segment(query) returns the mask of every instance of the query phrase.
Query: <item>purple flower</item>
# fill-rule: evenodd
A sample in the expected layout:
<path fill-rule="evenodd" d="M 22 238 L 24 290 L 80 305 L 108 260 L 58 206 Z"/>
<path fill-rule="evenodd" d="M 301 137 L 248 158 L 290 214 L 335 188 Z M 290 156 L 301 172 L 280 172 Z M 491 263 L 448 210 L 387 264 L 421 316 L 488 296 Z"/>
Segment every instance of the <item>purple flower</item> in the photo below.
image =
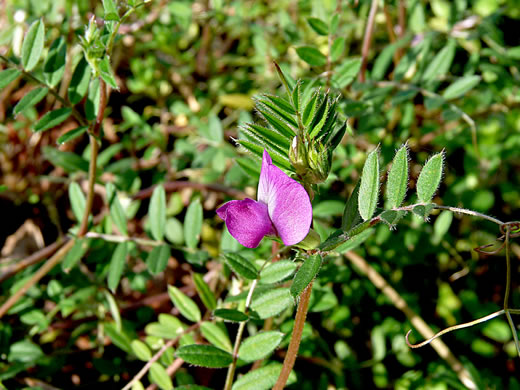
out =
<path fill-rule="evenodd" d="M 247 247 L 252 248 L 257 247 L 264 236 L 279 236 L 285 245 L 295 245 L 304 239 L 309 231 L 312 220 L 312 208 L 309 196 L 301 184 L 290 178 L 280 169 L 274 165 L 268 152 L 264 150 L 262 165 L 257 194 L 258 201 L 247 198 L 243 200 L 234 200 L 226 203 L 217 210 L 218 216 L 225 222 L 230 233 L 238 242 Z"/>

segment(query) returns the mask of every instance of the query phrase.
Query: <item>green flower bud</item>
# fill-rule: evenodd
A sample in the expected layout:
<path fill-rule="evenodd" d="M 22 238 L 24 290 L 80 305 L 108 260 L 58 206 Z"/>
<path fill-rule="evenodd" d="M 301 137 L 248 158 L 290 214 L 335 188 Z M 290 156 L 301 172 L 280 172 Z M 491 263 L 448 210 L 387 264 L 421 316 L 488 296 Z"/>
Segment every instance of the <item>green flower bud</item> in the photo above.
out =
<path fill-rule="evenodd" d="M 320 143 L 314 143 L 314 147 L 311 147 L 308 152 L 308 160 L 309 168 L 313 178 L 313 183 L 318 183 L 322 182 L 326 180 L 329 174 L 331 167 L 331 163 L 332 151 Z"/>
<path fill-rule="evenodd" d="M 294 137 L 289 153 L 290 160 L 296 172 L 303 180 L 307 184 L 316 184 L 325 181 L 331 169 L 331 164 L 332 150 L 319 142 L 313 142 L 309 145 L 304 139 L 303 141 L 298 137 Z"/>
<path fill-rule="evenodd" d="M 304 142 L 299 137 L 295 136 L 293 139 L 292 144 L 289 151 L 289 158 L 297 174 L 303 177 L 306 173 L 308 169 L 307 154 L 307 149 Z"/>

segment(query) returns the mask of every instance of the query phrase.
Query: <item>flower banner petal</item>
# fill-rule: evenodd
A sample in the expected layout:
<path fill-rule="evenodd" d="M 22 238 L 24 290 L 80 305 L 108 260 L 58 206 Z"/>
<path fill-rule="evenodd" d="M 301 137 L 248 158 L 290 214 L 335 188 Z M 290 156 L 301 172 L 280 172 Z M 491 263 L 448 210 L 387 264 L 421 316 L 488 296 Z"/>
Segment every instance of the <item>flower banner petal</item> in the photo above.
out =
<path fill-rule="evenodd" d="M 251 248 L 257 247 L 262 239 L 266 235 L 275 235 L 274 229 L 268 214 L 268 210 L 267 205 L 255 201 L 251 199 L 235 200 L 227 202 L 216 211 L 219 217 L 224 220 L 230 233 L 238 242 L 246 247 Z"/>
<path fill-rule="evenodd" d="M 274 165 L 268 153 L 264 150 L 263 160 L 258 189 L 258 198 L 259 202 L 267 204 L 269 216 L 278 234 L 285 245 L 293 245 L 303 240 L 309 231 L 312 220 L 312 207 L 308 194 L 302 185 L 290 178 L 280 169 Z"/>

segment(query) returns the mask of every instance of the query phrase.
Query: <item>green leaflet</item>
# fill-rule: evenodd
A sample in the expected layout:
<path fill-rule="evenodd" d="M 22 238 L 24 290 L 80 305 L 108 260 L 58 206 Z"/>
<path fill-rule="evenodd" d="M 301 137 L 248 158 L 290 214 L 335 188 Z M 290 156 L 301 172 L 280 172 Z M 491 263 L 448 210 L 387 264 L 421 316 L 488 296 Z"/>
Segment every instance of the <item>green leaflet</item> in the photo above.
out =
<path fill-rule="evenodd" d="M 251 305 L 251 309 L 255 311 L 261 319 L 265 319 L 277 315 L 287 308 L 293 305 L 293 299 L 290 290 L 287 288 L 277 288 L 279 289 L 270 290 L 253 299 Z"/>
<path fill-rule="evenodd" d="M 325 55 L 320 52 L 317 48 L 310 46 L 302 46 L 295 49 L 299 57 L 308 64 L 312 66 L 323 66 L 327 63 L 327 59 Z"/>
<path fill-rule="evenodd" d="M 270 284 L 279 282 L 286 279 L 294 273 L 298 265 L 294 261 L 288 260 L 281 260 L 274 263 L 271 263 L 260 272 L 260 283 Z"/>
<path fill-rule="evenodd" d="M 115 250 L 113 253 L 110 263 L 108 275 L 107 277 L 109 289 L 113 292 L 116 290 L 122 275 L 124 267 L 126 262 L 127 252 L 127 242 L 122 242 L 117 245 Z"/>
<path fill-rule="evenodd" d="M 184 237 L 186 244 L 188 248 L 196 248 L 199 242 L 203 221 L 203 211 L 202 206 L 198 198 L 191 202 L 187 209 L 185 218 L 184 223 Z"/>
<path fill-rule="evenodd" d="M 266 358 L 268 356 L 276 349 L 283 339 L 284 335 L 283 333 L 276 331 L 268 331 L 259 333 L 244 340 L 241 345 L 239 351 L 239 358 L 247 362 L 250 362 Z"/>
<path fill-rule="evenodd" d="M 217 301 L 214 294 L 208 285 L 204 280 L 201 274 L 193 273 L 192 276 L 193 281 L 199 296 L 202 302 L 208 310 L 214 310 L 217 305 Z"/>
<path fill-rule="evenodd" d="M 29 92 L 18 102 L 13 111 L 15 115 L 17 115 L 22 112 L 26 109 L 35 105 L 41 101 L 48 93 L 48 88 L 44 87 L 37 87 Z"/>
<path fill-rule="evenodd" d="M 378 149 L 377 148 L 369 154 L 363 168 L 358 198 L 358 209 L 361 216 L 365 221 L 369 220 L 374 214 L 377 203 L 379 191 L 379 172 Z"/>
<path fill-rule="evenodd" d="M 209 345 L 201 345 L 193 344 L 180 347 L 175 353 L 176 357 L 180 358 L 190 364 L 198 366 L 213 368 L 220 368 L 227 367 L 232 361 L 232 355 L 229 353 L 213 346 Z"/>
<path fill-rule="evenodd" d="M 35 68 L 38 63 L 42 53 L 44 45 L 45 29 L 43 21 L 39 19 L 32 24 L 27 33 L 23 42 L 21 55 L 22 59 L 22 65 L 26 71 L 30 71 Z"/>
<path fill-rule="evenodd" d="M 321 266 L 322 260 L 320 254 L 314 255 L 304 260 L 303 264 L 297 272 L 294 278 L 290 289 L 291 295 L 295 298 L 299 297 L 300 295 L 315 278 Z"/>
<path fill-rule="evenodd" d="M 168 293 L 172 301 L 175 306 L 185 318 L 193 322 L 197 322 L 201 320 L 201 313 L 198 307 L 195 302 L 176 287 L 170 285 L 168 288 Z"/>
<path fill-rule="evenodd" d="M 258 272 L 255 266 L 248 260 L 240 255 L 233 253 L 228 253 L 224 255 L 226 262 L 233 271 L 240 276 L 244 278 L 252 280 L 258 278 Z"/>
<path fill-rule="evenodd" d="M 34 131 L 39 132 L 47 130 L 52 128 L 62 123 L 71 115 L 72 111 L 69 107 L 64 107 L 46 113 L 34 126 Z"/>
<path fill-rule="evenodd" d="M 400 206 L 404 200 L 408 184 L 408 152 L 407 145 L 403 145 L 397 152 L 395 156 L 390 170 L 388 175 L 385 195 L 388 201 L 388 208 L 396 208 Z"/>
<path fill-rule="evenodd" d="M 151 382 L 155 383 L 163 390 L 173 390 L 173 385 L 172 381 L 165 368 L 158 362 L 155 362 L 150 366 L 149 375 Z"/>
<path fill-rule="evenodd" d="M 248 373 L 236 380 L 231 390 L 269 390 L 274 386 L 280 374 L 283 364 L 275 362 L 263 367 L 257 369 Z M 292 371 L 286 384 L 289 385 L 296 382 L 296 374 Z"/>
<path fill-rule="evenodd" d="M 150 202 L 148 213 L 150 225 L 151 232 L 154 239 L 158 241 L 162 241 L 164 237 L 164 233 L 166 221 L 166 196 L 164 188 L 162 185 L 159 185 L 154 188 Z"/>
<path fill-rule="evenodd" d="M 1 90 L 16 79 L 22 73 L 17 69 L 6 69 L 1 71 L 0 72 L 0 90 Z"/>
<path fill-rule="evenodd" d="M 161 245 L 153 248 L 151 252 L 149 252 L 146 262 L 149 270 L 154 276 L 162 272 L 166 269 L 167 263 L 170 256 L 170 249 L 168 245 Z"/>
<path fill-rule="evenodd" d="M 218 323 L 207 322 L 203 322 L 200 327 L 202 335 L 212 344 L 218 348 L 226 351 L 231 352 L 233 348 L 225 327 L 219 325 L 222 325 L 222 322 Z"/>
<path fill-rule="evenodd" d="M 434 155 L 427 161 L 420 174 L 416 185 L 419 202 L 426 203 L 430 202 L 438 188 L 442 177 L 444 154 L 442 152 Z"/>
<path fill-rule="evenodd" d="M 241 322 L 249 320 L 249 316 L 243 312 L 238 310 L 233 309 L 219 308 L 221 309 L 216 309 L 213 314 L 217 317 L 224 319 L 225 321 L 236 322 Z"/>

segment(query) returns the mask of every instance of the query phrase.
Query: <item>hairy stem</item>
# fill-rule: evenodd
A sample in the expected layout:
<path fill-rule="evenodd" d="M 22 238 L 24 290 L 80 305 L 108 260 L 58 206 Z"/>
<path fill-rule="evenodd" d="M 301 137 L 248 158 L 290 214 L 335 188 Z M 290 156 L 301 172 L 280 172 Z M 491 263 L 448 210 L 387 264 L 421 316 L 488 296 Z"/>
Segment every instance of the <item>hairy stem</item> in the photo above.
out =
<path fill-rule="evenodd" d="M 300 296 L 300 300 L 295 318 L 291 339 L 283 364 L 282 370 L 273 390 L 283 390 L 296 361 L 307 314 L 312 290 L 312 281 L 306 288 Z"/>
<path fill-rule="evenodd" d="M 375 17 L 377 12 L 378 4 L 378 0 L 372 0 L 367 23 L 365 31 L 364 36 L 362 47 L 362 60 L 361 67 L 359 75 L 359 80 L 363 83 L 365 80 L 365 75 L 367 64 L 367 60 L 368 54 L 370 47 L 374 26 Z"/>

